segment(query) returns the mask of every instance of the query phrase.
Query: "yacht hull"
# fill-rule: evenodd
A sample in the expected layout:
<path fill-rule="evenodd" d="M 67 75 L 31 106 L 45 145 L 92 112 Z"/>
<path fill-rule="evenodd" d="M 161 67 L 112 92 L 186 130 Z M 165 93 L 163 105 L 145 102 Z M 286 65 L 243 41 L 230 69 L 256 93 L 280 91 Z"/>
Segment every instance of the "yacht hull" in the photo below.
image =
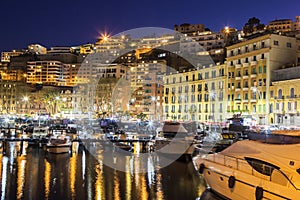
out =
<path fill-rule="evenodd" d="M 238 166 L 233 166 L 234 162 L 230 163 L 226 166 L 213 162 L 204 159 L 200 156 L 193 157 L 193 163 L 196 169 L 199 173 L 205 180 L 210 189 L 219 194 L 229 199 L 233 199 L 237 200 L 242 199 L 270 199 L 274 200 L 281 199 L 295 199 L 299 198 L 300 192 L 293 189 L 270 181 L 270 178 L 266 177 L 262 174 L 259 178 L 259 174 L 253 175 L 242 171 L 244 170 L 247 171 L 247 165 L 245 164 Z M 256 173 L 254 170 L 252 173 Z"/>
<path fill-rule="evenodd" d="M 47 146 L 46 147 L 48 152 L 51 153 L 69 153 L 71 146 L 71 144 L 55 145 L 47 144 Z"/>

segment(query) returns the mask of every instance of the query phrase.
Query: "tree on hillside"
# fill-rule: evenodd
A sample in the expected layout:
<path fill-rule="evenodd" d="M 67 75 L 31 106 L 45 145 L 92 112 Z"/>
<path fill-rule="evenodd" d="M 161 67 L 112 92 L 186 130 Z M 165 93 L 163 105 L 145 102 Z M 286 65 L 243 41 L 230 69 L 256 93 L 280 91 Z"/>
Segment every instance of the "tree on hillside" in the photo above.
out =
<path fill-rule="evenodd" d="M 247 35 L 252 34 L 252 33 L 260 30 L 264 30 L 265 26 L 265 25 L 260 23 L 260 19 L 259 19 L 255 17 L 251 17 L 253 18 L 249 18 L 247 23 L 244 25 L 243 30 L 244 34 Z"/>

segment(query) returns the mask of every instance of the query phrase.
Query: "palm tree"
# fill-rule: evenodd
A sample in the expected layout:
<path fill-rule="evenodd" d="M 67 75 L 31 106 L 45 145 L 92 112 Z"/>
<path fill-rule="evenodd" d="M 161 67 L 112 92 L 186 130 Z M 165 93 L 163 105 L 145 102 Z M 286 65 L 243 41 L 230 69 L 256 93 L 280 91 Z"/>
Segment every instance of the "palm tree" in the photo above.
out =
<path fill-rule="evenodd" d="M 57 114 L 56 113 L 61 111 L 62 102 L 59 99 L 59 92 L 57 91 L 49 91 L 42 96 L 41 101 L 44 103 L 46 111 L 51 115 Z"/>

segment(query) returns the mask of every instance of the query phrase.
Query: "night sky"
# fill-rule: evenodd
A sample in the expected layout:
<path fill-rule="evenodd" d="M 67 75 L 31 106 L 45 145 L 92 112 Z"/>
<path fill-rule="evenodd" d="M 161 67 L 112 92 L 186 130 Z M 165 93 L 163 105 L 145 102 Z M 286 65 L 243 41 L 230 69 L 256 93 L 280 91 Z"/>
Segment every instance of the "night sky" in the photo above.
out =
<path fill-rule="evenodd" d="M 296 15 L 300 15 L 300 0 L 287 0 L 289 1 L 275 0 L 270 1 L 256 0 L 247 1 L 239 0 L 218 0 L 210 1 L 206 0 L 182 1 L 171 1 L 155 0 L 147 1 L 129 0 L 125 1 L 113 0 L 108 1 L 92 0 L 88 0 L 84 1 L 80 0 L 31 0 L 27 1 L 15 0 L 6 0 L 0 2 L 0 15 L 1 19 L 0 40 L 0 52 L 15 49 L 27 48 L 27 44 L 38 43 L 47 47 L 56 46 L 73 46 L 88 43 L 94 43 L 101 32 L 105 31 L 113 35 L 131 29 L 141 27 L 160 27 L 172 29 L 175 24 L 179 25 L 183 23 L 188 23 L 193 24 L 200 23 L 214 31 L 218 31 L 223 27 L 228 25 L 236 28 L 240 30 L 250 17 L 257 17 L 265 24 L 274 19 L 291 19 L 294 21 Z"/>

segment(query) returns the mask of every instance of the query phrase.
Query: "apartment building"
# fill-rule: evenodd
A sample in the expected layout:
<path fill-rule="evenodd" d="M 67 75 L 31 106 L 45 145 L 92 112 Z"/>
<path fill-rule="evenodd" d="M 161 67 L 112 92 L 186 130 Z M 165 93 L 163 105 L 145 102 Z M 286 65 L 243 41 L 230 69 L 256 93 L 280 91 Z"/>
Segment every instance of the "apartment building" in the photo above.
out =
<path fill-rule="evenodd" d="M 40 84 L 61 86 L 66 85 L 67 79 L 69 79 L 68 72 L 68 65 L 65 64 L 59 61 L 29 61 L 27 64 L 27 83 L 34 84 L 38 83 Z"/>
<path fill-rule="evenodd" d="M 10 62 L 11 57 L 19 56 L 25 53 L 23 52 L 25 51 L 19 50 L 11 50 L 13 51 L 5 52 L 1 52 L 1 62 Z"/>
<path fill-rule="evenodd" d="M 178 25 L 174 25 L 174 31 L 181 32 L 179 33 L 186 34 L 188 36 L 192 36 L 196 35 L 201 32 L 204 32 L 205 30 L 205 28 L 203 24 L 193 24 L 183 23 L 185 24 Z"/>
<path fill-rule="evenodd" d="M 227 118 L 226 113 L 226 105 L 227 107 L 226 96 L 226 65 L 221 64 L 204 67 L 192 69 L 186 71 L 170 73 L 164 77 L 164 91 L 163 118 L 166 120 L 193 120 L 211 122 L 222 122 Z"/>
<path fill-rule="evenodd" d="M 296 31 L 300 31 L 300 16 L 296 16 L 294 21 L 291 19 L 277 19 L 270 22 L 269 21 L 267 28 L 276 31 L 287 32 Z"/>
<path fill-rule="evenodd" d="M 146 114 L 147 118 L 155 120 L 161 120 L 162 118 L 163 91 L 163 77 L 167 70 L 167 66 L 165 61 L 161 60 L 153 60 L 148 62 L 144 61 L 140 61 L 139 63 L 131 64 L 128 79 L 130 81 L 131 91 L 129 106 L 129 109 L 132 114 L 135 115 L 142 113 Z"/>
<path fill-rule="evenodd" d="M 271 121 L 269 113 L 270 113 L 270 104 L 269 100 L 270 94 L 270 86 L 274 78 L 271 71 L 278 69 L 287 64 L 295 63 L 296 57 L 296 38 L 273 34 L 264 34 L 254 38 L 246 40 L 236 44 L 227 47 L 227 51 L 228 83 L 227 87 L 228 91 L 228 103 L 227 111 L 235 114 L 250 115 L 257 119 L 258 123 L 263 124 L 267 124 Z"/>

